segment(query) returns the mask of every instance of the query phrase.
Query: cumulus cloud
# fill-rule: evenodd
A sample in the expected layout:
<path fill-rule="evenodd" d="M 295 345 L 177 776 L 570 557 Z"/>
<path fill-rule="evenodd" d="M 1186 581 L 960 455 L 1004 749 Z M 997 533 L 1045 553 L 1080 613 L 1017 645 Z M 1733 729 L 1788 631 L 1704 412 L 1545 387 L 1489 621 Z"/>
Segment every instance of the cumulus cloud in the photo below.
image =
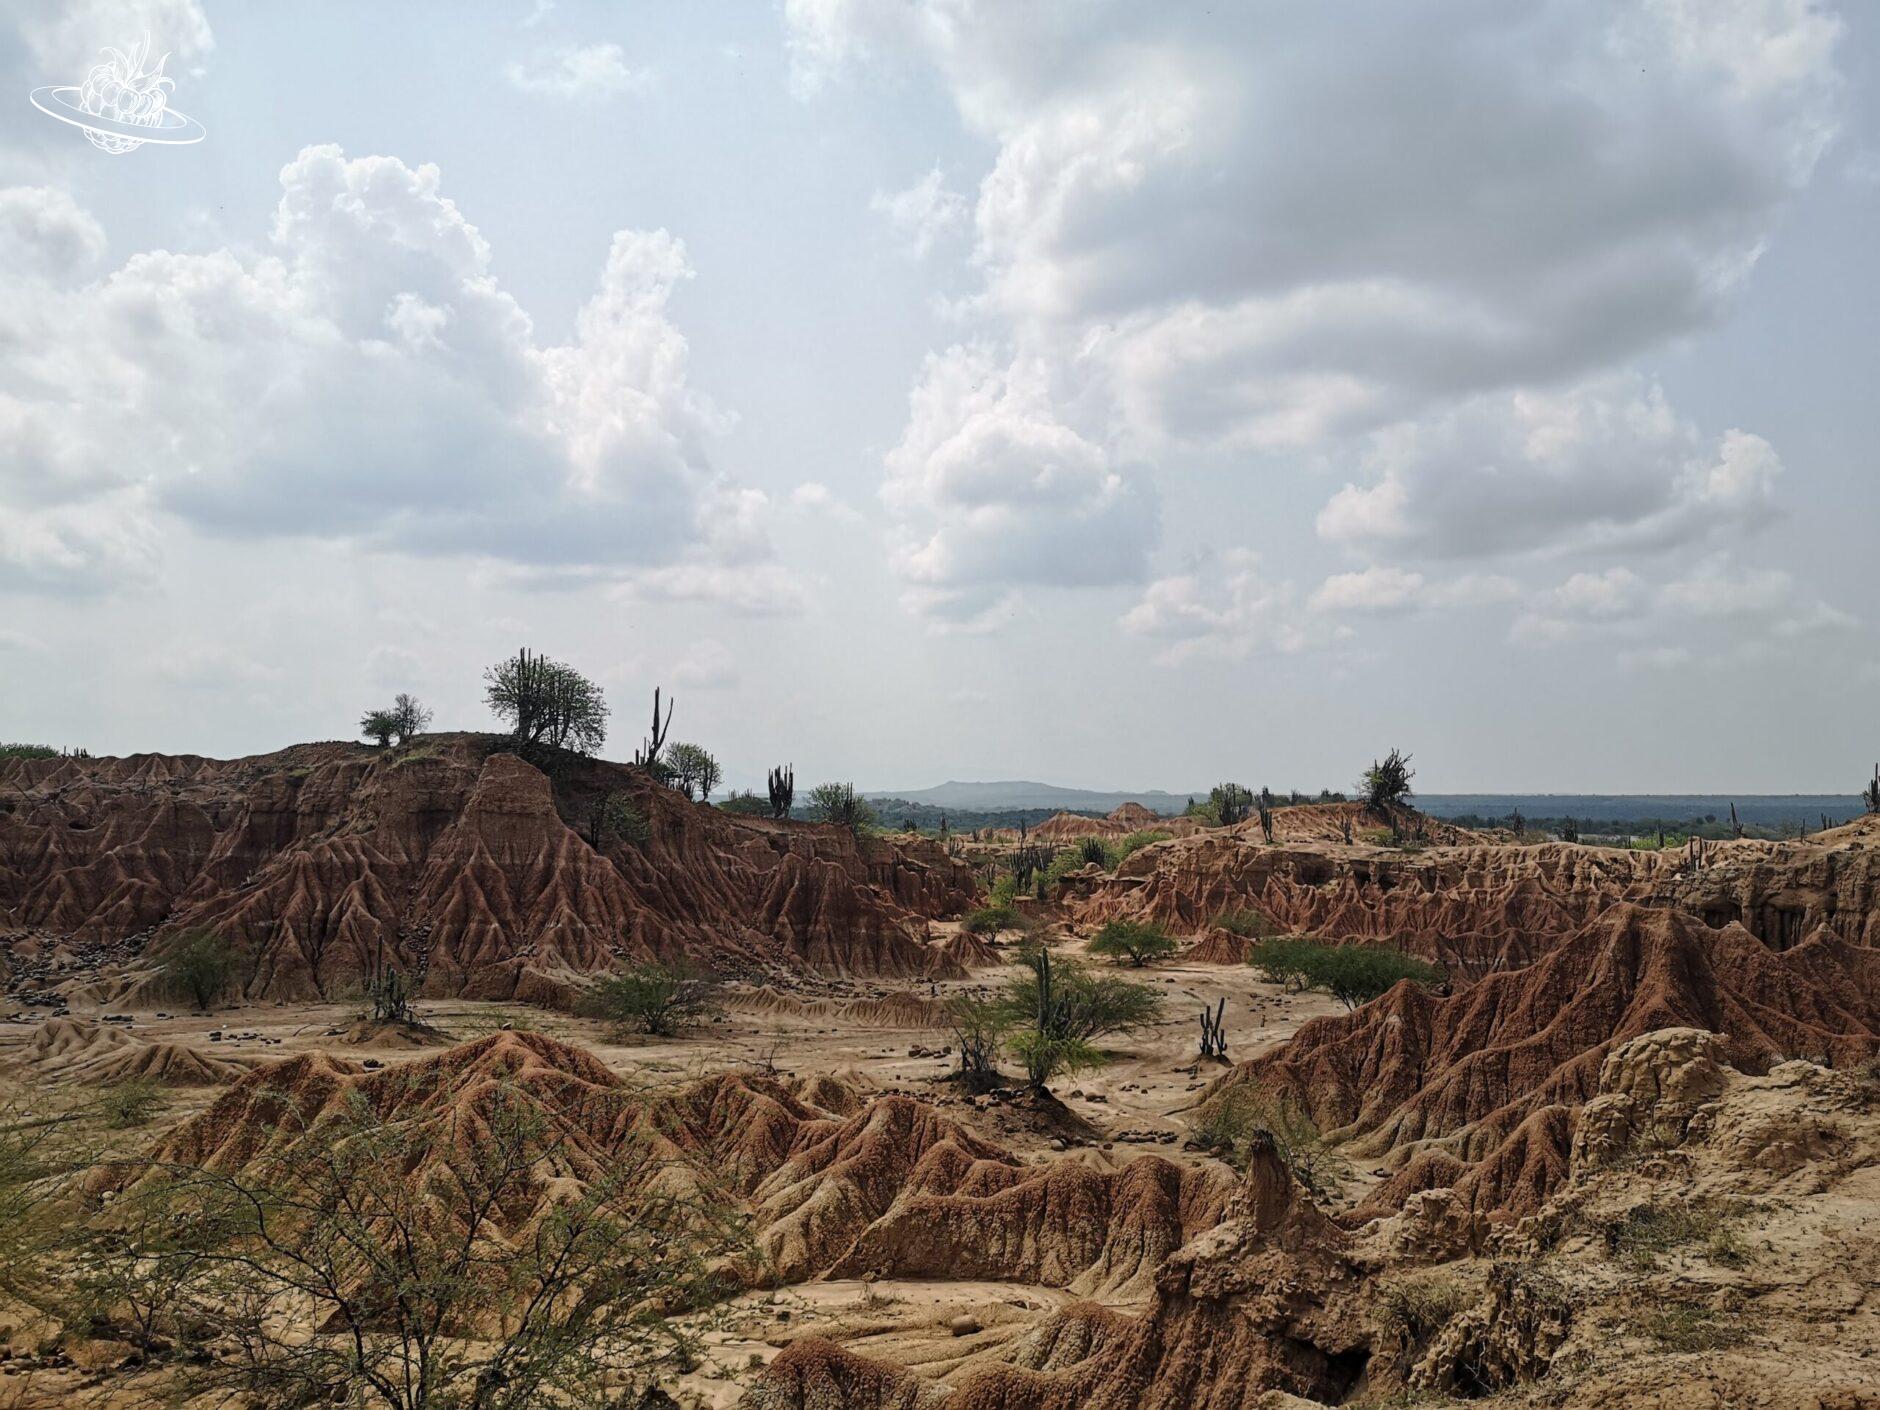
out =
<path fill-rule="evenodd" d="M 736 659 L 728 648 L 718 640 L 706 638 L 693 644 L 678 661 L 670 674 L 674 685 L 696 689 L 728 689 L 736 686 L 740 678 Z"/>
<path fill-rule="evenodd" d="M 1118 620 L 1124 633 L 1163 643 L 1157 659 L 1168 665 L 1198 658 L 1238 659 L 1260 652 L 1294 653 L 1325 636 L 1303 618 L 1292 583 L 1270 580 L 1262 573 L 1258 555 L 1250 550 L 1238 549 L 1208 557 L 1192 569 L 1151 582 L 1138 602 Z"/>
<path fill-rule="evenodd" d="M 85 274 L 103 258 L 107 247 L 103 227 L 65 192 L 42 186 L 0 188 L 0 261 L 0 277 L 62 280 Z"/>
<path fill-rule="evenodd" d="M 1451 410 L 1374 433 L 1363 455 L 1366 483 L 1350 483 L 1331 497 L 1317 519 L 1318 533 L 1327 540 L 1437 558 L 1564 550 L 1663 549 L 1700 539 L 1719 530 L 1751 527 L 1770 516 L 1782 461 L 1766 440 L 1736 429 L 1710 441 L 1672 411 L 1659 389 L 1632 377 L 1618 376 L 1558 392 L 1517 392 L 1476 397 Z"/>
<path fill-rule="evenodd" d="M 1112 1 L 1098 20 L 1072 0 L 990 8 L 967 0 L 786 0 L 790 54 L 799 91 L 810 96 L 841 75 L 924 65 L 939 77 L 967 129 L 993 149 L 972 205 L 972 264 L 984 285 L 958 307 L 1054 385 L 1079 387 L 1064 423 L 1109 460 L 1135 464 L 1185 450 L 1283 452 L 1362 464 L 1320 516 L 1320 533 L 1373 559 L 1670 548 L 1751 526 L 1769 513 L 1781 459 L 1750 432 L 1700 433 L 1628 370 L 1641 355 L 1714 324 L 1729 310 L 1790 197 L 1809 178 L 1840 122 L 1839 19 L 1812 0 L 1757 0 L 1715 7 L 1693 0 L 1550 0 L 1513 8 L 1456 0 L 1399 8 L 1347 1 L 1283 10 Z M 917 232 L 957 217 L 934 175 L 879 206 Z"/>
<path fill-rule="evenodd" d="M 172 515 L 225 536 L 312 535 L 408 554 L 471 556 L 547 575 L 619 578 L 658 572 L 704 596 L 722 571 L 772 566 L 765 497 L 714 474 L 705 447 L 730 421 L 688 382 L 686 341 L 667 313 L 672 292 L 692 274 L 683 244 L 665 231 L 619 231 L 569 343 L 544 346 L 527 314 L 493 277 L 489 244 L 443 192 L 439 169 L 324 147 L 307 147 L 285 168 L 268 252 L 138 253 L 94 281 L 75 279 L 73 260 L 95 259 L 99 247 L 82 211 L 38 192 L 0 192 L 0 268 L 8 271 L 0 313 L 0 427 L 14 451 L 0 471 L 0 508 L 8 509 L 0 572 L 48 587 L 100 579 L 146 563 L 156 515 Z"/>
<path fill-rule="evenodd" d="M 1505 576 L 1490 574 L 1467 574 L 1432 582 L 1421 573 L 1390 565 L 1377 565 L 1362 570 L 1330 575 L 1313 593 L 1307 604 L 1314 611 L 1331 614 L 1362 614 L 1385 615 L 1437 609 L 1483 606 L 1507 602 L 1519 594 L 1518 584 Z"/>
<path fill-rule="evenodd" d="M 566 99 L 602 98 L 642 89 L 652 80 L 649 69 L 629 67 L 623 48 L 614 43 L 596 43 L 542 51 L 523 61 L 511 62 L 504 71 L 511 85 L 524 92 Z"/>
<path fill-rule="evenodd" d="M 1588 371 L 1714 319 L 1753 262 L 1783 200 L 1809 173 L 1834 130 L 1838 81 L 1831 62 L 1841 23 L 1807 0 L 1702 7 L 1696 0 L 1555 0 L 1512 12 L 1463 0 L 1400 8 L 1338 3 L 1293 11 L 1110 4 L 1098 24 L 1076 3 L 984 8 L 959 0 L 877 7 L 852 0 L 795 0 L 785 8 L 798 70 L 818 76 L 889 51 L 921 56 L 942 74 L 967 125 L 998 145 L 975 212 L 990 301 L 1015 319 L 1094 339 L 1085 352 L 1107 364 L 1137 430 L 1185 439 L 1282 445 L 1390 420 L 1441 398 Z"/>
<path fill-rule="evenodd" d="M 1149 486 L 1063 420 L 1053 402 L 1049 371 L 1037 361 L 1007 361 L 987 345 L 961 345 L 929 358 L 912 396 L 911 418 L 900 442 L 888 455 L 883 499 L 901 527 L 895 566 L 909 586 L 910 604 L 941 621 L 960 625 L 982 621 L 1024 588 L 1100 586 L 1141 580 L 1156 532 L 1157 505 Z"/>
<path fill-rule="evenodd" d="M 895 193 L 877 192 L 871 200 L 871 209 L 884 216 L 896 234 L 917 258 L 926 256 L 938 242 L 963 229 L 969 219 L 970 207 L 965 197 L 947 187 L 944 173 L 936 166 L 912 186 Z"/>
<path fill-rule="evenodd" d="M 1801 638 L 1858 628 L 1858 619 L 1807 591 L 1785 570 L 1741 566 L 1724 555 L 1710 555 L 1679 575 L 1652 581 L 1624 566 L 1573 574 L 1557 586 L 1536 594 L 1514 621 L 1510 636 L 1518 643 L 1548 645 L 1581 640 L 1608 640 L 1637 643 L 1623 648 L 1627 664 L 1665 666 L 1746 651 L 1766 651 Z"/>

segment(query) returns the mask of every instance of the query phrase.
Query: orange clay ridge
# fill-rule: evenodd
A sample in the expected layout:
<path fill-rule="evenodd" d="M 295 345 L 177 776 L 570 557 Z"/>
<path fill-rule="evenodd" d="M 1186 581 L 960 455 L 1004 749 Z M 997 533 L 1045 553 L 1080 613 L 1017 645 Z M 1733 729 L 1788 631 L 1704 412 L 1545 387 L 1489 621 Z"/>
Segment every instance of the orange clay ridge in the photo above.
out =
<path fill-rule="evenodd" d="M 1167 830 L 1113 867 L 1081 864 L 1020 895 L 1003 931 L 963 923 L 1022 844 L 998 832 L 949 841 L 733 815 L 686 799 L 630 767 L 570 757 L 546 772 L 482 735 L 440 735 L 400 752 L 324 743 L 233 762 L 174 756 L 0 762 L 0 945 L 7 995 L 0 1074 L 14 1094 L 156 1089 L 165 1104 L 119 1158 L 74 1178 L 95 1210 L 178 1166 L 233 1173 L 304 1162 L 366 1110 L 447 1162 L 520 1106 L 548 1160 L 497 1222 L 520 1239 L 556 1204 L 605 1180 L 620 1203 L 680 1189 L 738 1216 L 750 1245 L 721 1269 L 725 1309 L 691 1363 L 621 1380 L 621 1405 L 807 1410 L 1274 1410 L 1312 1405 L 1733 1406 L 1852 1410 L 1880 1401 L 1880 817 L 1795 840 L 1639 852 L 1468 832 L 1404 810 L 1304 804 L 1225 829 L 1123 809 L 1107 820 L 1062 816 L 1028 831 L 1026 848 Z M 990 1091 L 961 1085 L 952 1003 L 1005 986 L 1040 945 L 1055 959 L 1151 985 L 1168 1003 L 1148 1027 L 1099 1039 L 1103 1064 L 1027 1089 L 1010 1054 Z M 71 1329 L 0 1349 L 0 1388 L 17 1404 L 156 1404 L 174 1389 L 164 1365 Z M 1260 970 L 1257 934 L 1399 950 L 1442 966 L 1352 1008 Z M 600 975 L 652 960 L 717 979 L 717 1009 L 668 1035 L 633 1035 L 585 1014 L 579 999 Z M 167 955 L 205 929 L 238 954 L 232 1006 L 196 1015 L 161 984 Z M 1085 954 L 1102 925 L 1119 919 L 1160 924 L 1179 948 L 1139 968 Z M 374 1023 L 360 996 L 388 968 L 416 984 L 415 1014 Z M 610 794 L 639 810 L 646 836 L 621 840 L 591 824 Z M 1198 1051 L 1202 1009 L 1224 1014 L 1227 1060 Z"/>

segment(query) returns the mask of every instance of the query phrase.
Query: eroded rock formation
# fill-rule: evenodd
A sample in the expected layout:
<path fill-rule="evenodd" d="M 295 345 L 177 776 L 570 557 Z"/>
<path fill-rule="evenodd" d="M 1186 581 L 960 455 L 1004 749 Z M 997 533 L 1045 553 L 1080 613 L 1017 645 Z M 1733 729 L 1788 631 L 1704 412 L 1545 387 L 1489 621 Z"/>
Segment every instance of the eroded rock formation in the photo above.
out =
<path fill-rule="evenodd" d="M 396 753 L 345 744 L 312 745 L 234 762 L 169 756 L 0 762 L 0 946 L 14 953 L 17 983 L 51 957 L 125 961 L 191 927 L 213 928 L 244 951 L 243 989 L 251 997 L 298 1000 L 347 991 L 381 964 L 422 976 L 423 993 L 553 1000 L 581 977 L 628 960 L 681 956 L 719 969 L 795 968 L 875 977 L 958 974 L 958 962 L 925 946 L 925 917 L 954 913 L 973 901 L 972 874 L 930 842 L 860 838 L 842 828 L 737 817 L 689 802 L 625 766 L 568 758 L 551 777 L 486 737 L 451 734 Z M 601 830 L 597 805 L 609 793 L 624 795 L 647 822 L 647 837 L 636 841 Z"/>

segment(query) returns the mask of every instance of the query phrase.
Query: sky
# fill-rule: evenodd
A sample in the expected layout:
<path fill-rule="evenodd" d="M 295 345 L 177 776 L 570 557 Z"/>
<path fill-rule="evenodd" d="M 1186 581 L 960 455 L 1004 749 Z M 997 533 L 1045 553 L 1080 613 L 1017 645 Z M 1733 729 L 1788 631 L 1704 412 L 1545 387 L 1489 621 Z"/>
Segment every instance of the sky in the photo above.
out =
<path fill-rule="evenodd" d="M 209 0 L 14 0 L 0 32 L 0 740 L 230 756 L 334 737 L 402 689 L 433 705 L 438 728 L 488 728 L 482 669 L 527 644 L 598 679 L 614 711 L 607 755 L 630 757 L 658 685 L 678 701 L 673 734 L 713 749 L 731 786 L 759 785 L 772 763 L 873 789 L 1006 777 L 1099 788 L 1348 787 L 1372 756 L 1405 748 L 1429 791 L 1854 791 L 1880 752 L 1877 218 L 1880 214 L 1880 12 L 1821 0 L 1337 0 L 1294 6 L 1034 0 L 214 4 Z M 107 155 L 26 100 L 147 37 L 203 142 Z"/>

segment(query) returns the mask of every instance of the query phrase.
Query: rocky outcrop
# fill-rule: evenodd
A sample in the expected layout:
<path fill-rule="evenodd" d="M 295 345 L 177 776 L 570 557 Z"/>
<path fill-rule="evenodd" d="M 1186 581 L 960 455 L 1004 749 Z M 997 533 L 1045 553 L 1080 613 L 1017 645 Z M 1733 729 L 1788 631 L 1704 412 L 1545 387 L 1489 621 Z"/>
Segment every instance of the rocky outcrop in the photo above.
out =
<path fill-rule="evenodd" d="M 564 757 L 550 776 L 484 736 L 448 735 L 394 753 L 346 744 L 310 745 L 234 762 L 160 756 L 0 762 L 0 945 L 18 958 L 58 952 L 69 962 L 130 962 L 182 931 L 203 926 L 229 937 L 244 953 L 243 987 L 250 997 L 300 1000 L 346 992 L 380 964 L 421 976 L 425 994 L 555 1000 L 590 974 L 630 960 L 680 956 L 723 971 L 818 970 L 847 975 L 927 977 L 959 974 L 959 962 L 926 946 L 924 918 L 957 912 L 973 901 L 972 873 L 931 842 L 860 837 L 843 828 L 738 817 L 686 800 L 626 766 Z M 624 795 L 647 823 L 638 841 L 599 831 L 598 802 Z M 15 984 L 43 980 L 51 966 L 33 957 L 14 964 Z"/>
<path fill-rule="evenodd" d="M 1735 924 L 1718 930 L 1676 912 L 1618 904 L 1527 969 L 1488 976 L 1459 994 L 1443 998 L 1406 982 L 1354 1013 L 1310 1022 L 1283 1046 L 1223 1076 L 1214 1090 L 1245 1083 L 1299 1105 L 1333 1138 L 1370 1157 L 1389 1156 L 1400 1168 L 1382 1197 L 1388 1206 L 1433 1183 L 1456 1184 L 1477 1208 L 1531 1211 L 1557 1185 L 1566 1168 L 1578 1109 L 1596 1095 L 1607 1056 L 1629 1039 L 1671 1027 L 1717 1033 L 1716 1054 L 1744 1071 L 1761 1071 L 1788 1057 L 1811 1053 L 1848 1066 L 1880 1052 L 1880 952 L 1819 932 L 1791 950 L 1776 953 Z M 1474 1167 L 1462 1180 L 1453 1165 L 1427 1159 L 1435 1152 Z"/>
<path fill-rule="evenodd" d="M 1734 840 L 1693 851 L 1638 851 L 1554 843 L 1497 845 L 1461 831 L 1419 851 L 1343 845 L 1333 824 L 1341 804 L 1276 810 L 1276 845 L 1245 824 L 1145 848 L 1111 874 L 1073 877 L 1070 903 L 1077 919 L 1089 925 L 1120 917 L 1158 921 L 1180 932 L 1200 934 L 1222 913 L 1255 909 L 1281 933 L 1310 934 L 1333 940 L 1387 942 L 1443 963 L 1458 982 L 1531 963 L 1614 904 L 1629 902 L 1683 911 L 1717 928 L 1736 922 L 1771 949 L 1788 949 L 1821 927 L 1857 944 L 1880 945 L 1880 829 L 1857 824 L 1797 844 Z"/>
<path fill-rule="evenodd" d="M 1356 1305 L 1364 1282 L 1341 1234 L 1310 1204 L 1270 1144 L 1256 1143 L 1245 1176 L 1228 1190 L 1217 1220 L 1162 1260 L 1154 1275 L 1151 1302 L 1142 1317 L 1127 1317 L 1088 1302 L 1064 1307 L 1023 1340 L 1012 1362 L 971 1374 L 951 1394 L 932 1402 L 915 1397 L 932 1392 L 916 1378 L 857 1358 L 825 1342 L 801 1341 L 775 1363 L 744 1403 L 772 1410 L 803 1410 L 822 1405 L 916 1405 L 926 1410 L 1116 1410 L 1185 1406 L 1217 1410 L 1256 1404 L 1262 1394 L 1296 1395 L 1335 1404 L 1360 1381 L 1369 1355 Z M 838 1388 L 875 1399 L 814 1399 Z"/>
<path fill-rule="evenodd" d="M 1459 982 L 1534 962 L 1556 942 L 1619 901 L 1651 902 L 1665 891 L 1680 865 L 1679 854 L 1613 851 L 1560 844 L 1440 847 L 1418 852 L 1302 843 L 1267 845 L 1243 826 L 1229 833 L 1213 833 L 1143 849 L 1124 862 L 1114 876 L 1093 878 L 1072 910 L 1087 925 L 1122 917 L 1156 921 L 1178 932 L 1202 933 L 1222 914 L 1255 910 L 1279 933 L 1309 934 L 1330 940 L 1389 943 L 1442 963 Z"/>

